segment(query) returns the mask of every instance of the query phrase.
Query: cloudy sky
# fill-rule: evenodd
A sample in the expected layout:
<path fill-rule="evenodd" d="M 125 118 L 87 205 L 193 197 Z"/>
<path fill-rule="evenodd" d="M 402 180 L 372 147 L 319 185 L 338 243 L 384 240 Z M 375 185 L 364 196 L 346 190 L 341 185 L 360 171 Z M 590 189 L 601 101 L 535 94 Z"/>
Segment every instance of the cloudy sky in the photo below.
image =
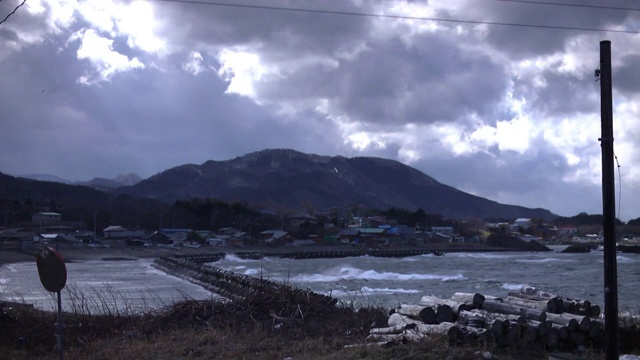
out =
<path fill-rule="evenodd" d="M 16 175 L 51 174 L 75 181 L 134 172 L 145 178 L 177 165 L 229 159 L 266 148 L 288 148 L 321 155 L 374 156 L 398 160 L 458 189 L 504 203 L 546 208 L 559 215 L 572 216 L 582 212 L 602 214 L 600 127 L 600 83 L 595 81 L 594 71 L 599 65 L 599 47 L 602 40 L 612 41 L 615 150 L 620 166 L 616 171 L 616 201 L 622 221 L 640 217 L 640 34 L 640 7 L 636 1 L 604 1 L 552 0 L 545 3 L 489 0 L 398 1 L 344 0 L 259 0 L 225 1 L 236 6 L 226 6 L 213 0 L 183 1 L 28 0 L 0 26 L 0 172 Z M 23 0 L 0 0 L 0 21 L 20 4 Z M 561 2 L 592 6 L 565 6 Z"/>

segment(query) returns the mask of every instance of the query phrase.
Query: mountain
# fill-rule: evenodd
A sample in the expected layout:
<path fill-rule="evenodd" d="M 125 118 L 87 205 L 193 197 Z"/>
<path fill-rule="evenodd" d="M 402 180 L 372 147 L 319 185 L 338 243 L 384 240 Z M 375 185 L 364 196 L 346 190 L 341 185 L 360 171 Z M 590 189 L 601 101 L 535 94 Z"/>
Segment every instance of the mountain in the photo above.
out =
<path fill-rule="evenodd" d="M 117 192 L 140 197 L 146 197 L 168 202 L 192 198 L 215 198 L 225 201 L 243 201 L 254 204 L 292 208 L 299 208 L 312 205 L 317 209 L 353 205 L 369 208 L 387 209 L 391 207 L 407 209 L 414 211 L 421 207 L 426 213 L 439 214 L 457 219 L 492 217 L 510 219 L 522 217 L 550 220 L 557 216 L 547 210 L 527 208 L 520 206 L 502 204 L 464 192 L 439 182 L 418 170 L 393 160 L 369 157 L 346 158 L 341 156 L 330 157 L 303 153 L 285 149 L 260 151 L 225 161 L 208 161 L 200 165 L 188 164 L 172 168 L 155 175 L 132 186 L 119 188 Z"/>
<path fill-rule="evenodd" d="M 167 216 L 169 206 L 153 199 L 141 199 L 126 195 L 92 188 L 87 186 L 47 181 L 41 181 L 7 175 L 0 172 L 0 213 L 4 215 L 4 225 L 12 226 L 31 223 L 31 213 L 39 211 L 54 211 L 63 213 L 63 221 L 79 222 L 86 225 L 96 217 L 99 229 L 112 224 L 149 229 L 157 228 L 162 215 Z"/>
<path fill-rule="evenodd" d="M 53 182 L 65 184 L 72 184 L 73 182 L 69 180 L 61 178 L 57 176 L 48 174 L 32 174 L 28 175 L 20 175 L 19 177 L 28 179 L 33 180 L 40 181 Z"/>
<path fill-rule="evenodd" d="M 82 204 L 103 204 L 108 202 L 109 196 L 107 193 L 84 186 L 63 183 L 55 181 L 43 181 L 19 177 L 15 177 L 0 173 L 0 204 L 5 210 L 9 210 L 9 206 L 13 200 L 17 208 L 22 203 L 28 203 L 34 206 L 41 205 L 52 205 L 52 203 L 75 206 Z M 53 205 L 51 211 L 57 210 Z"/>
<path fill-rule="evenodd" d="M 143 180 L 141 177 L 134 173 L 127 173 L 129 174 L 124 174 L 120 175 L 113 179 L 114 181 L 118 183 L 122 186 L 129 186 L 134 185 Z"/>
<path fill-rule="evenodd" d="M 120 175 L 113 179 L 99 178 L 95 178 L 91 180 L 82 182 L 77 182 L 74 184 L 88 186 L 94 188 L 102 190 L 107 190 L 114 189 L 118 188 L 122 186 L 130 186 L 136 184 L 142 180 L 139 176 L 133 173 L 128 174 Z"/>
<path fill-rule="evenodd" d="M 109 179 L 97 177 L 87 181 L 72 181 L 58 177 L 58 176 L 47 174 L 37 174 L 25 175 L 19 176 L 22 178 L 39 181 L 59 183 L 73 185 L 81 185 L 90 187 L 101 190 L 108 190 L 117 188 L 123 186 L 129 186 L 134 185 L 143 179 L 134 173 L 129 173 L 120 175 L 113 179 Z"/>

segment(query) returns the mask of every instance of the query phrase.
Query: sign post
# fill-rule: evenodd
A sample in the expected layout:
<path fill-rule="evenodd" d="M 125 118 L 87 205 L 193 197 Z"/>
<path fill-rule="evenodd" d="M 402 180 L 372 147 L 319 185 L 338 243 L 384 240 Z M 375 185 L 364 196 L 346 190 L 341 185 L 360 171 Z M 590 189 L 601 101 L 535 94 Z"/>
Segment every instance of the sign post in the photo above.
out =
<path fill-rule="evenodd" d="M 38 254 L 36 260 L 37 267 L 40 280 L 44 288 L 48 291 L 57 293 L 57 304 L 58 308 L 57 319 L 57 341 L 56 346 L 60 353 L 60 359 L 63 360 L 63 332 L 61 304 L 61 290 L 65 287 L 67 276 L 66 266 L 62 257 L 57 251 L 50 247 L 42 249 Z"/>

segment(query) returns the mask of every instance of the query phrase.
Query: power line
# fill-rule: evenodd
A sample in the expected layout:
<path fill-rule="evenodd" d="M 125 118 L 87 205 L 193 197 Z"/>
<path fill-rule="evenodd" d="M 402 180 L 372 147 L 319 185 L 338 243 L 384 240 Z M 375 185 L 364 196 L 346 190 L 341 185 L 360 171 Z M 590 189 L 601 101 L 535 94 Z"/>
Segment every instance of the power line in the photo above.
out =
<path fill-rule="evenodd" d="M 610 6 L 592 5 L 578 4 L 562 3 L 541 1 L 525 0 L 495 0 L 497 1 L 517 3 L 530 4 L 542 5 L 559 6 L 571 7 L 586 8 L 598 9 L 611 10 L 636 11 L 640 11 L 640 8 L 634 8 L 616 7 Z"/>
<path fill-rule="evenodd" d="M 543 25 L 513 23 L 472 20 L 450 19 L 393 15 L 354 12 L 325 10 L 294 8 L 271 6 L 223 3 L 192 0 L 156 0 L 156 1 L 214 6 L 244 8 L 274 11 L 282 11 L 299 12 L 320 14 L 354 16 L 381 18 L 443 22 L 483 25 L 504 26 L 532 28 L 550 29 L 557 30 L 574 30 L 596 32 L 623 33 L 630 34 L 640 34 L 640 31 L 579 27 Z"/>
<path fill-rule="evenodd" d="M 20 4 L 14 8 L 14 10 L 5 17 L 0 23 L 1 24 L 7 21 L 9 17 L 15 13 L 18 9 L 26 3 L 26 0 L 23 0 L 21 4 Z"/>

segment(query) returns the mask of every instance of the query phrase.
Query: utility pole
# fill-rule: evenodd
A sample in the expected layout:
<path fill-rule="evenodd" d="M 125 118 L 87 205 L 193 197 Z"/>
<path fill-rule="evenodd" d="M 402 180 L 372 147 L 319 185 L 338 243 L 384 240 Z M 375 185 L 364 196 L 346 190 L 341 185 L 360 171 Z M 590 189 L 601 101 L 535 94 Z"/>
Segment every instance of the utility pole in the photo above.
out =
<path fill-rule="evenodd" d="M 617 273 L 615 218 L 615 200 L 613 134 L 612 93 L 611 48 L 611 42 L 606 40 L 600 42 L 600 64 L 601 104 L 601 136 L 600 140 L 602 156 L 602 180 L 603 214 L 604 268 L 605 329 L 605 338 L 606 360 L 619 360 L 618 341 L 618 296 Z"/>

